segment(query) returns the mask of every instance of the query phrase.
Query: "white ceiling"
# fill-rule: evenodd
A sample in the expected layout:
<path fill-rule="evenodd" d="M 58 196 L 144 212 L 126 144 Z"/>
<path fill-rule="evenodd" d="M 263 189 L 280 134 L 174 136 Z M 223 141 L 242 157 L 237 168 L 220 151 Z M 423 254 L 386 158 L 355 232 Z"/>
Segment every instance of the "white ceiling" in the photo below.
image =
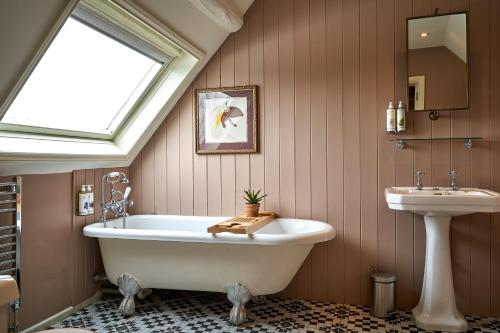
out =
<path fill-rule="evenodd" d="M 154 16 L 168 27 L 174 30 L 180 35 L 188 40 L 203 51 L 211 55 L 217 50 L 228 35 L 228 31 L 217 24 L 210 18 L 204 14 L 189 1 L 185 0 L 134 0 L 138 5 Z M 230 3 L 238 9 L 242 15 L 245 13 L 254 0 L 230 0 Z"/>
<path fill-rule="evenodd" d="M 467 62 L 466 14 L 457 14 L 431 17 L 409 20 L 409 29 L 408 33 L 409 49 L 415 49 L 435 47 L 440 46 L 444 46 L 465 62 Z M 421 37 L 421 33 L 428 33 L 428 37 Z"/>

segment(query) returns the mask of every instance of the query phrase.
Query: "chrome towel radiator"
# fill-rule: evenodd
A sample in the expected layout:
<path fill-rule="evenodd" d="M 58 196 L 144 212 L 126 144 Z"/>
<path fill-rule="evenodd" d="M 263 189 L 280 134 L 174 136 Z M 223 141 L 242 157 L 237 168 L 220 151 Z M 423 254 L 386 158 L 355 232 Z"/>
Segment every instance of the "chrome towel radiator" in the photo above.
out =
<path fill-rule="evenodd" d="M 0 214 L 15 214 L 15 219 L 10 219 L 0 215 L 0 275 L 10 275 L 15 278 L 20 289 L 20 270 L 21 248 L 21 231 L 22 179 L 19 175 L 13 182 L 0 182 Z M 17 332 L 17 315 L 20 305 L 20 300 L 16 300 L 11 306 L 14 313 L 14 320 L 13 324 L 9 329 L 10 332 Z"/>

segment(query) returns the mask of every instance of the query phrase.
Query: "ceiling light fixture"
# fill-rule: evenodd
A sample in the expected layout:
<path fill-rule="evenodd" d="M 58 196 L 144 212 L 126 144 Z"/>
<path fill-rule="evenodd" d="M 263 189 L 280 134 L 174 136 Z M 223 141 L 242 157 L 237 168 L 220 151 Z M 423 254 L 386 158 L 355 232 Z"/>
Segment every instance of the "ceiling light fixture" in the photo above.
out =
<path fill-rule="evenodd" d="M 430 36 L 429 35 L 429 33 L 425 32 L 424 32 L 419 35 L 423 38 Z"/>

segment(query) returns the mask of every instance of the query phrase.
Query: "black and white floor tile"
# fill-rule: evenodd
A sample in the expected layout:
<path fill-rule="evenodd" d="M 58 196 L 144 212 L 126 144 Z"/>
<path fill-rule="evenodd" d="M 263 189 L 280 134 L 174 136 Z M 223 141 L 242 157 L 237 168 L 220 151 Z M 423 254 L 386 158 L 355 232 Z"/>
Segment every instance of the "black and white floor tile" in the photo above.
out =
<path fill-rule="evenodd" d="M 237 327 L 228 324 L 228 316 L 231 306 L 224 294 L 195 292 L 167 291 L 156 291 L 145 300 L 136 300 L 136 315 L 124 319 L 119 313 L 118 309 L 121 299 L 118 295 L 106 297 L 55 325 L 54 328 L 62 328 L 66 327 L 83 328 L 99 333 L 177 333 L 200 333 L 204 332 L 215 333 L 276 333 L 280 332 L 301 333 L 336 333 L 359 332 L 426 332 L 417 328 L 409 312 L 400 311 L 385 320 L 371 316 L 368 307 L 297 300 L 292 300 L 270 297 L 259 303 L 247 303 L 247 321 L 243 326 Z M 468 317 L 469 332 L 500 332 L 500 319 L 473 317 Z"/>

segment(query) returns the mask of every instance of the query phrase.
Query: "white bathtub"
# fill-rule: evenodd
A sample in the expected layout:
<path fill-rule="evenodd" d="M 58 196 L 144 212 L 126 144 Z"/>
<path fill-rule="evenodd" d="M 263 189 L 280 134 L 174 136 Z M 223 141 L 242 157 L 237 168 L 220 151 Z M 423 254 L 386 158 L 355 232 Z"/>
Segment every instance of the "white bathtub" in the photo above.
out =
<path fill-rule="evenodd" d="M 122 219 L 108 220 L 106 229 L 101 222 L 84 227 L 84 236 L 98 237 L 107 278 L 115 285 L 119 276 L 126 272 L 136 278 L 142 288 L 176 289 L 223 292 L 224 287 L 232 283 L 239 283 L 245 286 L 253 296 L 272 294 L 283 290 L 291 281 L 315 243 L 323 242 L 335 238 L 335 231 L 333 227 L 323 222 L 307 220 L 278 218 L 251 235 L 239 235 L 228 233 L 213 234 L 207 233 L 207 227 L 227 219 L 226 217 L 202 217 L 155 215 L 138 215 L 128 217 L 126 229 L 122 229 Z"/>

